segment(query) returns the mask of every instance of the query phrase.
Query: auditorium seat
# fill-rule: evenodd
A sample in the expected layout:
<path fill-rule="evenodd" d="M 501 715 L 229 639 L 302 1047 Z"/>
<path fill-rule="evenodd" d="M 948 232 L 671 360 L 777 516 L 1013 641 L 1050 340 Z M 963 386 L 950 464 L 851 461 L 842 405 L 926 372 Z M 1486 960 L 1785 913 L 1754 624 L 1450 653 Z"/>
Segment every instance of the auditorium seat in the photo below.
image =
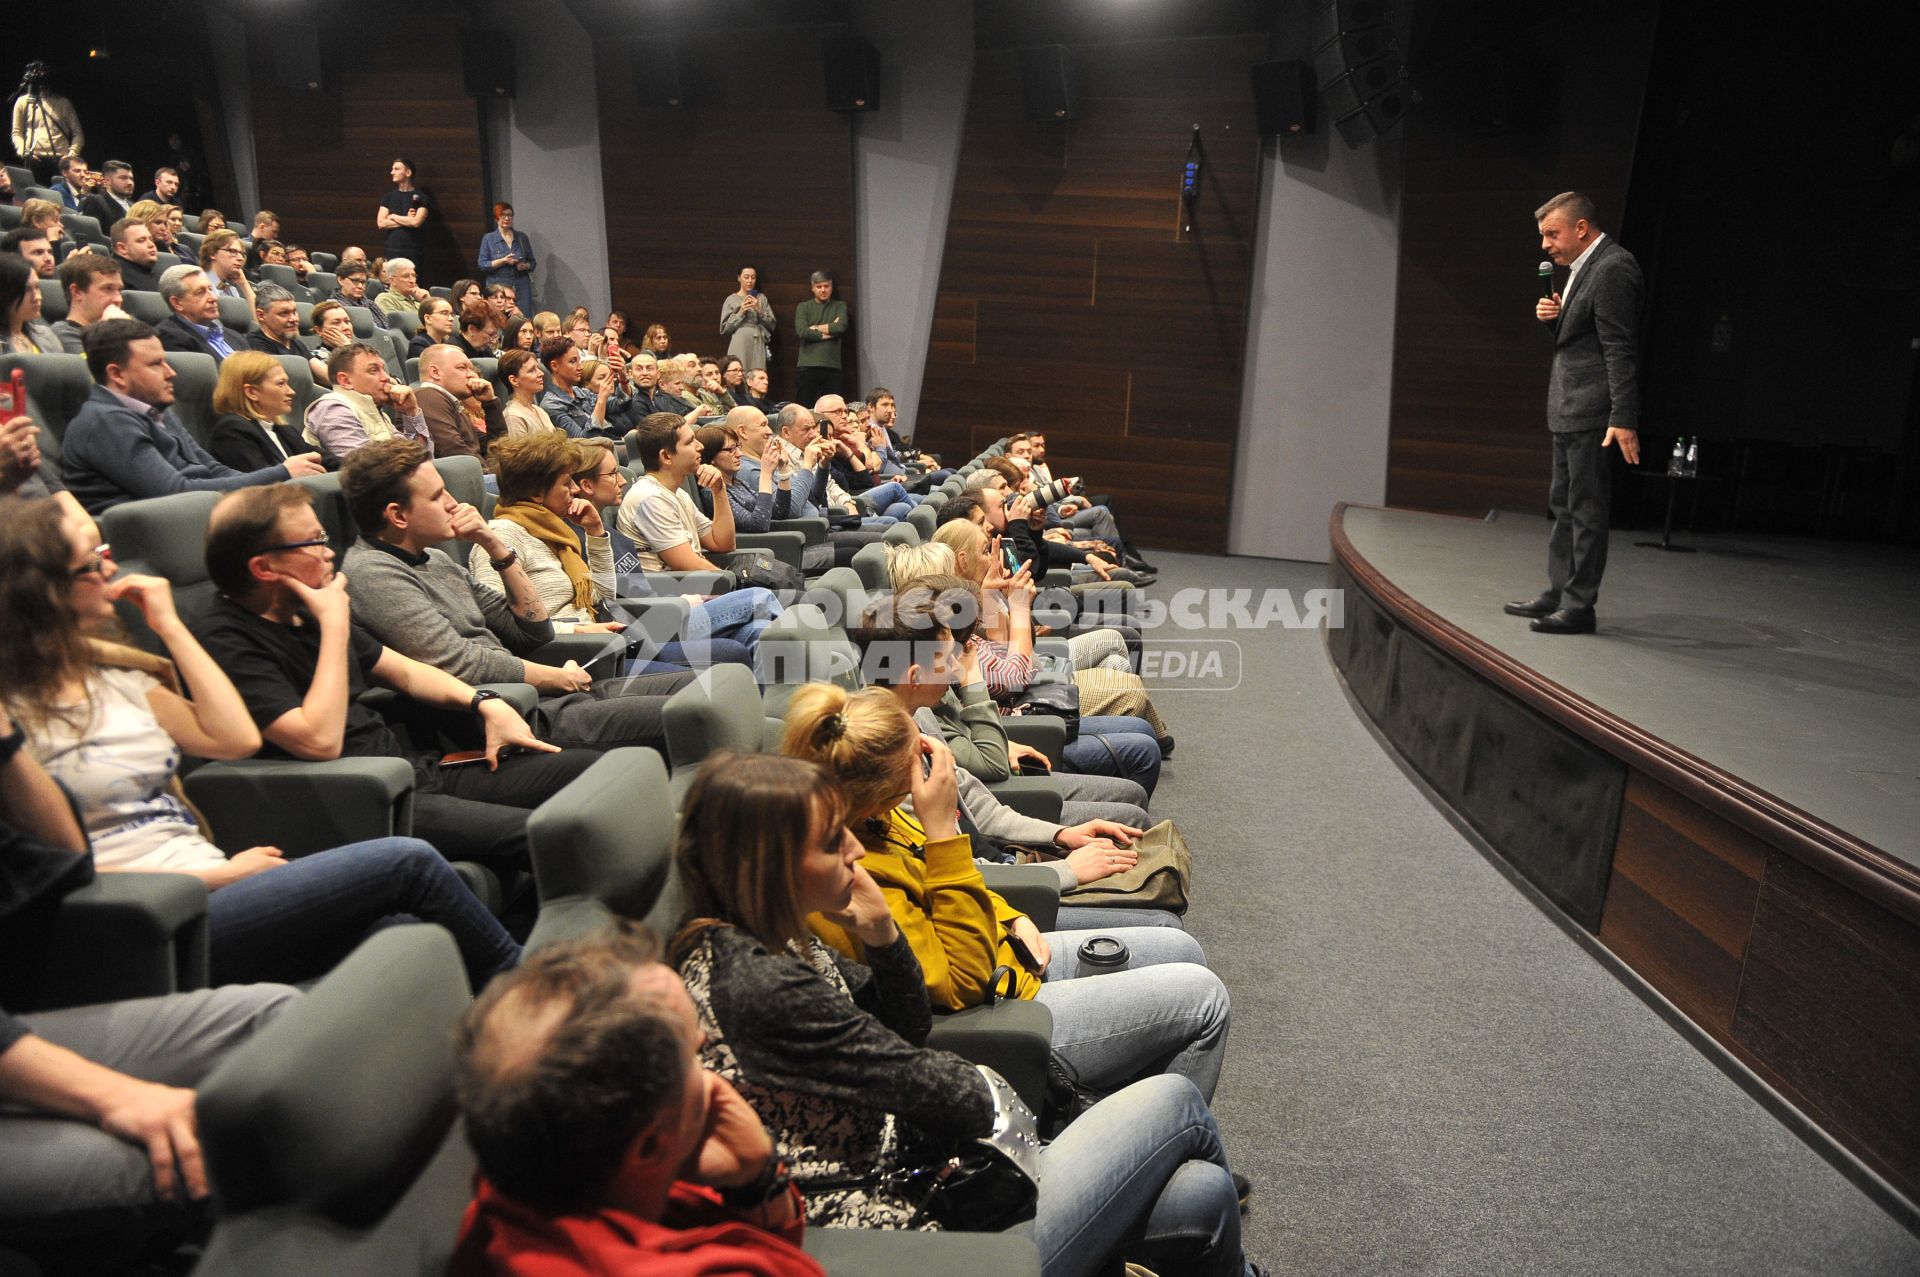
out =
<path fill-rule="evenodd" d="M 911 512 L 905 522 L 917 532 L 920 542 L 930 541 L 937 526 L 937 522 L 939 506 L 944 503 L 930 500 L 918 506 Z"/>
<path fill-rule="evenodd" d="M 305 301 L 297 301 L 296 305 L 299 322 L 299 330 L 302 335 L 312 335 L 314 331 L 312 323 L 312 314 L 316 303 Z"/>
<path fill-rule="evenodd" d="M 13 188 L 17 191 L 34 184 L 36 180 L 32 171 L 26 167 L 11 165 L 5 165 L 6 170 L 10 177 Z"/>
<path fill-rule="evenodd" d="M 868 590 L 877 591 L 890 588 L 891 582 L 887 566 L 887 546 L 883 543 L 872 543 L 861 547 L 852 557 L 851 565 L 860 577 L 863 584 Z"/>
<path fill-rule="evenodd" d="M 64 211 L 60 214 L 63 225 L 78 244 L 83 245 L 106 246 L 110 244 L 110 240 L 96 219 L 90 216 L 74 212 Z"/>
<path fill-rule="evenodd" d="M 428 290 L 431 296 L 445 300 L 452 301 L 452 294 L 450 286 L 438 285 L 430 286 Z"/>
<path fill-rule="evenodd" d="M 63 896 L 39 924 L 45 942 L 33 962 L 10 974 L 8 1008 L 17 1013 L 160 996 L 203 988 L 208 984 L 207 888 L 188 874 L 116 872 L 98 874 L 91 882 Z"/>
<path fill-rule="evenodd" d="M 899 545 L 914 546 L 920 545 L 923 539 L 921 533 L 913 523 L 903 520 L 886 529 L 882 539 L 883 544 L 889 546 Z"/>
<path fill-rule="evenodd" d="M 403 309 L 389 312 L 388 317 L 390 330 L 397 329 L 404 334 L 408 342 L 419 332 L 421 325 L 419 313 L 410 310 Z"/>
<path fill-rule="evenodd" d="M 419 357 L 408 357 L 403 364 L 405 380 L 408 385 L 418 385 L 420 380 L 419 375 Z"/>
<path fill-rule="evenodd" d="M 240 339 L 233 343 L 237 349 L 244 347 L 246 335 L 255 328 L 253 307 L 244 299 L 224 296 L 219 297 L 219 317 L 222 328 Z"/>
<path fill-rule="evenodd" d="M 261 282 L 270 282 L 285 288 L 297 298 L 303 297 L 305 290 L 299 280 L 297 272 L 291 267 L 273 263 L 262 263 L 258 269 Z"/>
<path fill-rule="evenodd" d="M 294 392 L 294 405 L 288 416 L 289 422 L 297 425 L 303 421 L 306 408 L 324 392 L 314 382 L 308 360 L 299 356 L 277 355 L 277 359 L 286 371 Z"/>
<path fill-rule="evenodd" d="M 20 206 L 8 204 L 0 204 L 0 232 L 10 230 L 20 225 L 22 221 L 22 210 Z"/>
<path fill-rule="evenodd" d="M 203 240 L 205 236 L 201 232 L 199 216 L 195 214 L 183 214 L 183 226 L 186 231 L 199 236 Z"/>
<path fill-rule="evenodd" d="M 337 290 L 337 279 L 327 268 L 309 272 L 307 286 L 316 302 L 325 300 Z M 317 263 L 320 254 L 311 254 Z"/>
<path fill-rule="evenodd" d="M 624 748 L 611 750 L 535 812 L 528 822 L 528 837 L 540 911 L 527 945 L 529 951 L 551 941 L 607 930 L 617 917 L 646 921 L 662 937 L 670 936 L 678 923 L 679 893 L 671 889 L 675 815 L 664 759 L 653 749 Z"/>
<path fill-rule="evenodd" d="M 176 373 L 173 383 L 174 401 L 172 410 L 183 426 L 204 446 L 218 417 L 213 407 L 213 393 L 218 381 L 218 365 L 213 356 L 194 352 L 167 351 L 165 357 Z"/>
<path fill-rule="evenodd" d="M 68 305 L 66 292 L 57 279 L 41 279 L 39 285 L 42 295 L 42 319 L 49 324 L 56 322 L 65 318 L 68 312 Z"/>
<path fill-rule="evenodd" d="M 353 322 L 355 335 L 358 340 L 366 341 L 372 334 L 380 330 L 370 307 L 363 305 L 347 305 L 346 309 Z"/>
<path fill-rule="evenodd" d="M 55 449 L 68 424 L 86 403 L 94 384 L 83 355 L 0 353 L 0 377 L 8 377 L 16 366 L 24 369 L 27 386 L 28 404 L 32 417 L 43 429 L 40 444 L 43 453 L 48 451 L 50 434 Z"/>
<path fill-rule="evenodd" d="M 45 200 L 59 207 L 64 207 L 64 201 L 59 193 L 48 187 L 36 185 L 29 185 L 24 187 L 16 187 L 16 197 L 23 206 L 27 200 L 38 199 Z"/>
<path fill-rule="evenodd" d="M 158 291 L 125 289 L 122 295 L 122 308 L 133 318 L 150 325 L 162 323 L 172 312 Z"/>
<path fill-rule="evenodd" d="M 338 264 L 338 255 L 327 252 L 314 251 L 309 253 L 309 259 L 315 267 L 324 272 L 332 272 Z"/>

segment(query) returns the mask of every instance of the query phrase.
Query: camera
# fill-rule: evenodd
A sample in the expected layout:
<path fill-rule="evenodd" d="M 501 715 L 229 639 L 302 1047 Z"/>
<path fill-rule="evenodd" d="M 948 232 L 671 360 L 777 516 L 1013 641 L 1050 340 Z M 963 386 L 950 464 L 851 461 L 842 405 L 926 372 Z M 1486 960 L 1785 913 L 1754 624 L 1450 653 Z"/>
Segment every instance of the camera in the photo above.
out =
<path fill-rule="evenodd" d="M 1081 486 L 1079 479 L 1074 477 L 1060 477 L 1035 490 L 1034 499 L 1037 506 L 1050 506 L 1070 496 L 1078 493 Z"/>

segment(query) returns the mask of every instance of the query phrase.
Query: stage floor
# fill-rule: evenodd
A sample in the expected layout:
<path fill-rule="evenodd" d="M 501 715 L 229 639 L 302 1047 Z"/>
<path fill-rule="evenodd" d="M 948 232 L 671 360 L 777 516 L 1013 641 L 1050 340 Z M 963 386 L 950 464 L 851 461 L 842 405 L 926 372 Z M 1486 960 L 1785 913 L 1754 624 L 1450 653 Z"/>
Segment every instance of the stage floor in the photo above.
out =
<path fill-rule="evenodd" d="M 1525 620 L 1501 613 L 1504 601 L 1531 596 L 1544 587 L 1547 519 L 1498 511 L 1486 521 L 1349 506 L 1343 524 L 1356 550 L 1390 582 L 1436 614 L 1589 701 L 1909 864 L 1920 866 L 1920 553 L 1891 547 L 1770 537 L 1683 536 L 1698 552 L 1680 555 L 1634 545 L 1647 533 L 1614 531 L 1595 636 L 1555 637 L 1533 634 Z"/>

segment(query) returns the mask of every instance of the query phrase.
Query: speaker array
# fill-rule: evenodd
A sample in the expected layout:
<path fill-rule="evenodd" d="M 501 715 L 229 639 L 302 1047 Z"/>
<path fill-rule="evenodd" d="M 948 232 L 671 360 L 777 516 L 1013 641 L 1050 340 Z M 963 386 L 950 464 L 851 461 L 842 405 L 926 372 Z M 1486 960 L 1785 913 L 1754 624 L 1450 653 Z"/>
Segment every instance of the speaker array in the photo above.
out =
<path fill-rule="evenodd" d="M 1325 112 L 1350 147 L 1358 147 L 1390 130 L 1408 111 L 1414 99 L 1398 47 L 1392 35 L 1390 6 L 1380 0 L 1334 0 L 1316 5 L 1310 16 L 1309 29 L 1314 71 Z"/>

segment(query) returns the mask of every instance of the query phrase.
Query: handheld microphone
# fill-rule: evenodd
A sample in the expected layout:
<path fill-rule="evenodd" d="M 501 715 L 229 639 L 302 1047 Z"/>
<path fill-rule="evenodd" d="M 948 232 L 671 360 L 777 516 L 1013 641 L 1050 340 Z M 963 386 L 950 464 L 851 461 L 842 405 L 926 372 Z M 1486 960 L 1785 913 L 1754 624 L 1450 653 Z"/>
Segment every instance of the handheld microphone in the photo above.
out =
<path fill-rule="evenodd" d="M 1550 299 L 1554 294 L 1553 281 L 1553 263 L 1548 260 L 1542 260 L 1538 267 L 1538 274 L 1541 281 L 1543 298 Z"/>

